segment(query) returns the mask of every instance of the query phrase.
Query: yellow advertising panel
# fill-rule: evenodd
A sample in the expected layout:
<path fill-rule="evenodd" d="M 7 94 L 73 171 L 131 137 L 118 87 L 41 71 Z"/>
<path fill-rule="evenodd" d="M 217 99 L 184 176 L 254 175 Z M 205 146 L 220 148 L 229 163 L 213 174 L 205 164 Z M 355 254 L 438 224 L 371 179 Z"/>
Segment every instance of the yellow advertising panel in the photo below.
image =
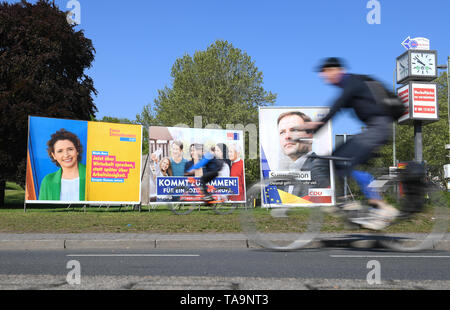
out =
<path fill-rule="evenodd" d="M 139 203 L 140 199 L 141 163 L 141 147 L 142 127 L 138 125 L 134 125 L 94 122 L 88 122 L 88 139 L 86 167 L 88 167 L 86 178 L 86 200 L 90 201 L 107 202 L 118 202 Z"/>

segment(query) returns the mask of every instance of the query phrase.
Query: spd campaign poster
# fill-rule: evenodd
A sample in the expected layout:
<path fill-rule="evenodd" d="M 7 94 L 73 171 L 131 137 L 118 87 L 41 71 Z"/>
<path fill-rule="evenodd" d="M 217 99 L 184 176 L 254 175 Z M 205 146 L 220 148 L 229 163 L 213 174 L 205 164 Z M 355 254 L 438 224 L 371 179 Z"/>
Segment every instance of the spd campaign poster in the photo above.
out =
<path fill-rule="evenodd" d="M 314 135 L 300 126 L 306 122 L 319 121 L 328 113 L 329 108 L 317 107 L 260 107 L 259 113 L 260 156 L 261 160 L 261 178 L 268 181 L 268 185 L 261 191 L 263 206 L 268 207 L 293 206 L 303 206 L 307 207 L 334 203 L 334 191 L 333 172 L 328 160 L 310 158 L 311 155 L 329 155 L 332 151 L 332 134 L 330 122 Z M 277 177 L 281 178 L 289 175 L 289 179 L 280 181 Z"/>
<path fill-rule="evenodd" d="M 235 130 L 207 129 L 197 128 L 167 127 L 151 126 L 149 130 L 149 148 L 150 156 L 148 164 L 150 168 L 149 179 L 149 192 L 150 204 L 157 202 L 177 202 L 182 201 L 187 203 L 195 201 L 196 189 L 200 187 L 200 179 L 215 169 L 209 165 L 193 170 L 193 176 L 196 180 L 195 184 L 189 183 L 186 173 L 192 167 L 204 158 L 206 154 L 213 155 L 219 166 L 221 167 L 216 178 L 207 184 L 215 189 L 215 193 L 224 196 L 226 202 L 245 202 L 246 198 L 245 194 L 244 143 L 243 131 Z M 189 188 L 189 194 L 184 194 L 182 188 Z"/>
<path fill-rule="evenodd" d="M 26 203 L 83 204 L 140 204 L 140 197 L 142 132 L 142 126 L 134 125 L 61 119 L 29 116 L 29 124 L 27 158 L 26 189 Z"/>

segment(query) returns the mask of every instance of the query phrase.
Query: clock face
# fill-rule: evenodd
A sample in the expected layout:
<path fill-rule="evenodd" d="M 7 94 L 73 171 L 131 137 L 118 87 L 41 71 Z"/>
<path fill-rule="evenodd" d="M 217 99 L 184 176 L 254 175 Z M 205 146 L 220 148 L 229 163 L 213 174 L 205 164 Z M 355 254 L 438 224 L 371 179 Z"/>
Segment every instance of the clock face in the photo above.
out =
<path fill-rule="evenodd" d="M 399 81 L 408 76 L 409 74 L 409 65 L 408 58 L 409 54 L 407 52 L 406 54 L 397 59 L 397 81 Z"/>
<path fill-rule="evenodd" d="M 428 76 L 436 76 L 436 56 L 434 53 L 418 52 L 411 52 L 411 74 L 415 75 Z"/>

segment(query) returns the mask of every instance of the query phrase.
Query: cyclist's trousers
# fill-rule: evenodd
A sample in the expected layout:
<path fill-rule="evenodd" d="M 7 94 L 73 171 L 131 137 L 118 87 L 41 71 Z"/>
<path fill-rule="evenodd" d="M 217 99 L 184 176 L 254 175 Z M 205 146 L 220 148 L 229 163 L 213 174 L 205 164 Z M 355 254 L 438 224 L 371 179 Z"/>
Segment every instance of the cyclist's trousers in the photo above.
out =
<path fill-rule="evenodd" d="M 204 194 L 207 194 L 207 186 L 206 184 L 211 181 L 218 176 L 218 171 L 211 171 L 213 172 L 208 172 L 203 175 L 200 180 L 201 181 L 202 189 Z"/>
<path fill-rule="evenodd" d="M 336 171 L 339 177 L 349 176 L 355 179 L 365 196 L 370 199 L 379 199 L 379 195 L 371 191 L 368 185 L 371 182 L 372 176 L 367 173 L 355 172 L 354 170 L 357 165 L 364 164 L 374 156 L 377 148 L 386 144 L 392 138 L 392 118 L 385 116 L 378 116 L 372 118 L 366 122 L 367 127 L 361 134 L 357 135 L 344 144 L 337 148 L 333 153 L 333 155 L 339 157 L 352 158 L 352 161 L 336 161 L 335 163 Z"/>
<path fill-rule="evenodd" d="M 355 136 L 344 144 L 339 147 L 333 152 L 333 156 L 340 157 L 352 158 L 351 162 L 337 161 L 335 163 L 337 172 L 340 177 L 349 176 L 356 166 L 365 163 L 373 157 L 376 149 L 385 144 L 392 138 L 392 123 L 393 121 L 391 117 L 383 116 L 377 116 L 372 118 L 366 122 L 367 128 L 360 134 Z"/>

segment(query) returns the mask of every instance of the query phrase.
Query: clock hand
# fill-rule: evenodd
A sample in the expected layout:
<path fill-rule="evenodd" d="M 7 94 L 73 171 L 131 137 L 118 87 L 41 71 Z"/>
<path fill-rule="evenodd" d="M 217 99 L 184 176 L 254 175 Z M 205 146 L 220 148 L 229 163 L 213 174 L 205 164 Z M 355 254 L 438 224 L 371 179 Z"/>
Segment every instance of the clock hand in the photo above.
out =
<path fill-rule="evenodd" d="M 419 60 L 421 59 L 418 58 L 418 56 L 415 56 L 414 58 L 416 61 L 424 66 L 425 66 L 425 64 Z"/>
<path fill-rule="evenodd" d="M 417 60 L 418 62 L 424 66 L 426 66 L 424 63 L 419 60 Z"/>

